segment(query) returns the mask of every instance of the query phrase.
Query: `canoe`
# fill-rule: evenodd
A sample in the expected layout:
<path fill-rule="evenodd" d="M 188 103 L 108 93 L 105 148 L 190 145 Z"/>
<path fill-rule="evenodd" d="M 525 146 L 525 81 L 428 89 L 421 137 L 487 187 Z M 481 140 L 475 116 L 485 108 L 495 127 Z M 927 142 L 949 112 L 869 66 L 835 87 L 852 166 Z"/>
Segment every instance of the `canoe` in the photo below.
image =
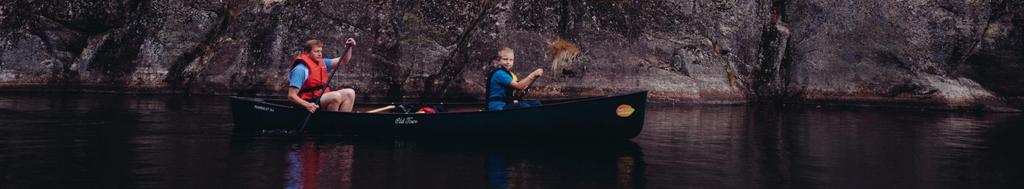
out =
<path fill-rule="evenodd" d="M 229 98 L 235 126 L 233 131 L 245 133 L 279 133 L 300 132 L 311 135 L 407 136 L 454 136 L 477 137 L 525 137 L 614 138 L 627 139 L 635 137 L 641 132 L 644 122 L 647 98 L 647 90 L 620 95 L 542 101 L 542 106 L 508 110 L 484 111 L 484 103 L 466 104 L 447 104 L 453 111 L 427 114 L 386 112 L 382 113 L 342 112 L 318 111 L 312 115 L 304 131 L 296 131 L 300 123 L 308 115 L 308 111 L 293 106 L 284 99 L 270 99 L 233 96 Z M 388 104 L 364 104 L 360 107 L 379 105 Z"/>

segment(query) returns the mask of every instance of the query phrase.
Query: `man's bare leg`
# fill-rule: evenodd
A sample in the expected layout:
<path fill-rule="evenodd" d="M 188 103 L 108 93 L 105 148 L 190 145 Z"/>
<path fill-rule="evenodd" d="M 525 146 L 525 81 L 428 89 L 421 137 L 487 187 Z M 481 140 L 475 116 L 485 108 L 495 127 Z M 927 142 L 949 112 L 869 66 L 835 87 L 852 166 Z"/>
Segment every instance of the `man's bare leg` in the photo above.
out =
<path fill-rule="evenodd" d="M 355 96 L 355 92 L 353 89 L 347 88 L 337 91 L 340 97 L 340 106 L 339 111 L 344 112 L 351 112 L 353 108 L 354 104 Z"/>
<path fill-rule="evenodd" d="M 336 91 L 332 91 L 334 92 L 329 92 L 322 95 L 320 99 L 321 104 L 322 106 L 321 107 L 328 111 L 339 111 L 339 108 L 341 104 L 341 95 Z"/>

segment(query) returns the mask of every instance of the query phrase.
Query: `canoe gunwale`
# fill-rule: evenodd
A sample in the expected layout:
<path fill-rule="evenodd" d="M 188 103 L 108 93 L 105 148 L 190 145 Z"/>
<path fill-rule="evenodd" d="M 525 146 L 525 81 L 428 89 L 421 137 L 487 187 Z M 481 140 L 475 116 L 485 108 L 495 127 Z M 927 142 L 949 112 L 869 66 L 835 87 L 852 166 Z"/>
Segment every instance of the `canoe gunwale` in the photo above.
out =
<path fill-rule="evenodd" d="M 613 95 L 593 97 L 574 98 L 568 99 L 562 99 L 548 100 L 551 101 L 558 101 L 554 103 L 545 103 L 540 106 L 515 109 L 496 110 L 478 111 L 443 112 L 433 113 L 434 114 L 454 114 L 477 113 L 489 113 L 523 111 L 540 108 L 570 105 L 574 103 L 596 101 L 623 96 L 628 96 L 643 93 L 647 93 L 647 91 L 638 91 L 636 92 L 631 92 L 617 95 Z M 231 96 L 231 98 L 277 107 L 282 108 L 297 109 L 296 107 L 269 102 L 261 98 L 245 97 Z M 355 114 L 359 115 L 374 114 L 381 114 L 386 115 L 395 114 L 399 115 L 414 114 L 412 113 L 404 113 L 382 112 L 375 113 L 357 112 L 325 112 L 323 113 L 340 114 Z M 486 103 L 423 103 L 421 104 L 440 105 L 483 105 Z M 383 103 L 381 104 L 374 104 L 377 105 L 399 105 L 396 103 Z M 318 111 L 317 113 L 322 113 Z"/>

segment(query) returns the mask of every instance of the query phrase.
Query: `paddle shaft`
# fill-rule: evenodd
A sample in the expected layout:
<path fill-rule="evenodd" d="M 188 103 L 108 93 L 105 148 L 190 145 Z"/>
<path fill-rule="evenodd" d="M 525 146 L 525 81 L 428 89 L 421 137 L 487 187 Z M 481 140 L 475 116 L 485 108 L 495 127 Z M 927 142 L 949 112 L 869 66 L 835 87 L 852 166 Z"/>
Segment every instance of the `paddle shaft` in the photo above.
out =
<path fill-rule="evenodd" d="M 338 63 L 332 70 L 324 85 L 325 85 L 323 89 L 321 89 L 321 94 L 317 96 L 317 97 L 313 99 L 319 101 L 322 96 L 326 93 L 329 88 L 330 82 L 334 75 L 341 65 L 341 63 Z M 308 122 L 311 117 L 315 112 L 319 111 L 319 107 L 313 111 L 309 113 L 304 119 L 299 126 L 297 131 L 302 132 L 305 128 L 307 126 Z M 319 102 L 313 102 L 315 103 L 319 105 Z"/>
<path fill-rule="evenodd" d="M 523 88 L 523 93 L 517 97 L 516 98 L 515 100 L 520 101 L 528 95 L 533 85 L 540 77 L 541 76 L 536 76 L 531 82 L 524 90 Z"/>
<path fill-rule="evenodd" d="M 367 113 L 376 113 L 385 111 L 390 110 L 395 108 L 397 107 L 393 105 L 389 105 L 387 106 L 371 110 L 366 112 Z"/>

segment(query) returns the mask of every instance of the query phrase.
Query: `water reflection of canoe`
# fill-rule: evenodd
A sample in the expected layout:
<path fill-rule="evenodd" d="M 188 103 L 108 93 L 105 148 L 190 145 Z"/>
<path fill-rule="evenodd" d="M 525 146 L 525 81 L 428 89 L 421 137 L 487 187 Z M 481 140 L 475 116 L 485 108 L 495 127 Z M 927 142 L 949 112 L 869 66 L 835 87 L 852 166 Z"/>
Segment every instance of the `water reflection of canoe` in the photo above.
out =
<path fill-rule="evenodd" d="M 543 101 L 543 106 L 512 110 L 490 111 L 481 111 L 483 104 L 449 105 L 451 112 L 428 114 L 389 113 L 365 113 L 317 112 L 310 119 L 307 132 L 311 134 L 393 135 L 432 136 L 477 136 L 481 137 L 506 136 L 525 136 L 619 138 L 631 138 L 639 134 L 643 126 L 646 108 L 647 92 L 643 91 L 623 95 Z M 277 132 L 294 130 L 306 115 L 306 111 L 294 107 L 282 99 L 266 99 L 243 97 L 231 97 L 231 107 L 237 132 Z"/>
<path fill-rule="evenodd" d="M 531 140 L 476 140 L 468 143 L 464 140 L 441 137 L 406 139 L 394 139 L 378 137 L 349 137 L 317 136 L 293 140 L 282 140 L 278 138 L 254 137 L 236 135 L 232 138 L 227 170 L 230 170 L 228 188 L 458 188 L 643 188 L 646 181 L 645 174 L 646 164 L 642 150 L 638 145 L 628 140 L 577 140 L 573 139 Z"/>

